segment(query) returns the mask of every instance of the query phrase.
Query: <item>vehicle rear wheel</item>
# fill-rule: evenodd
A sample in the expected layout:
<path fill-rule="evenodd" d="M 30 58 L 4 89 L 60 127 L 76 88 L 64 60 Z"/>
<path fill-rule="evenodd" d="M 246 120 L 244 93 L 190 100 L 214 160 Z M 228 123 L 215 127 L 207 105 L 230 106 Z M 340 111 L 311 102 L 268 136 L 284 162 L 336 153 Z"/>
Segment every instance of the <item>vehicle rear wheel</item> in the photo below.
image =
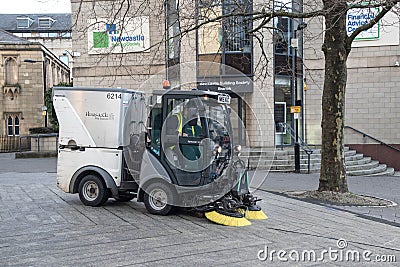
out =
<path fill-rule="evenodd" d="M 173 203 L 173 195 L 172 191 L 170 187 L 164 183 L 158 182 L 152 183 L 146 188 L 144 196 L 144 203 L 147 210 L 152 214 L 161 215 L 165 215 L 169 214 L 172 210 L 173 206 L 168 203 Z"/>
<path fill-rule="evenodd" d="M 86 176 L 80 181 L 79 186 L 79 197 L 82 203 L 85 205 L 94 207 L 103 205 L 108 199 L 109 195 L 109 191 L 102 179 L 95 175 L 90 174 Z"/>

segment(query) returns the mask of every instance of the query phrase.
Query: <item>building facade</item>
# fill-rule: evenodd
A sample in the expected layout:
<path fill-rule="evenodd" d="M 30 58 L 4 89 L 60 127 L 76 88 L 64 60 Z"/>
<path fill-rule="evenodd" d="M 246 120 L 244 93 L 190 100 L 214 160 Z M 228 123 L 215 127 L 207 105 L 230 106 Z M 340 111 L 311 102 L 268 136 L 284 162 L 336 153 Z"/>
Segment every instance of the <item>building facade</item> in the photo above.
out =
<path fill-rule="evenodd" d="M 380 141 L 398 148 L 400 147 L 400 135 L 398 131 L 400 127 L 400 86 L 400 50 L 399 17 L 394 13 L 388 13 L 379 23 L 370 30 L 361 33 L 353 42 L 352 49 L 347 62 L 348 72 L 345 100 L 345 143 L 359 152 L 385 163 L 399 171 L 400 153 L 388 147 L 381 145 Z M 309 144 L 321 144 L 321 104 L 324 73 L 324 56 L 321 50 L 323 39 L 323 21 L 314 19 L 307 20 L 308 26 L 304 33 L 304 80 L 307 90 L 303 91 L 304 113 L 304 136 Z M 365 17 L 373 18 L 380 9 L 365 9 L 363 10 L 355 10 L 347 12 L 347 29 L 349 36 L 354 29 L 355 25 L 359 25 L 365 21 Z"/>
<path fill-rule="evenodd" d="M 49 50 L 72 69 L 73 58 L 71 28 L 72 25 L 71 14 L 65 13 L 50 13 L 48 14 L 1 14 L 0 19 L 0 29 L 4 30 L 31 42 L 38 42 L 45 46 Z"/>
<path fill-rule="evenodd" d="M 183 90 L 197 87 L 202 89 L 222 91 L 232 96 L 232 107 L 242 120 L 245 129 L 241 128 L 242 123 L 238 121 L 233 125 L 241 134 L 237 136 L 237 142 L 258 147 L 274 146 L 273 94 L 273 74 L 263 75 L 254 65 L 265 59 L 266 68 L 273 69 L 273 45 L 267 42 L 255 45 L 247 32 L 253 27 L 258 27 L 251 22 L 234 18 L 203 25 L 203 21 L 216 16 L 238 12 L 247 12 L 252 10 L 257 3 L 250 1 L 179 1 L 171 0 L 166 2 L 154 0 L 145 6 L 140 1 L 127 5 L 122 1 L 89 1 L 71 0 L 73 20 L 77 22 L 72 29 L 72 41 L 73 49 L 82 55 L 74 61 L 74 86 L 107 87 L 122 87 L 141 90 L 151 94 L 152 90 L 161 88 L 163 80 L 168 79 L 172 86 Z M 262 37 L 272 41 L 272 32 L 265 30 Z"/>
<path fill-rule="evenodd" d="M 82 55 L 75 60 L 73 73 L 75 85 L 97 87 L 123 87 L 142 90 L 148 92 L 160 88 L 163 80 L 168 79 L 173 87 L 188 89 L 195 87 L 229 93 L 232 97 L 232 106 L 244 123 L 246 129 L 239 141 L 255 147 L 292 146 L 295 141 L 295 135 L 312 145 L 321 145 L 321 103 L 323 80 L 324 57 L 321 50 L 324 30 L 323 18 L 299 19 L 277 18 L 264 28 L 258 23 L 240 16 L 213 21 L 215 17 L 236 13 L 241 14 L 261 9 L 265 3 L 260 1 L 205 1 L 181 1 L 171 0 L 164 2 L 153 0 L 144 7 L 140 1 L 129 6 L 120 1 L 89 1 L 71 0 L 74 25 L 72 32 L 72 48 Z M 370 34 L 364 33 L 354 42 L 348 63 L 348 84 L 346 94 L 346 119 L 345 124 L 395 146 L 400 144 L 398 130 L 400 121 L 397 114 L 400 97 L 397 87 L 399 76 L 399 29 L 398 18 L 389 14 Z M 309 1 L 288 1 L 274 1 L 275 9 L 299 12 L 307 11 Z M 371 141 L 350 128 L 345 128 L 346 143 L 352 145 L 365 144 Z M 358 21 L 350 21 L 349 33 L 352 25 Z M 350 14 L 349 21 L 358 17 Z M 250 35 L 252 28 L 258 31 Z"/>
<path fill-rule="evenodd" d="M 1 60 L 0 69 L 0 84 L 2 89 L 0 99 L 0 135 L 12 136 L 16 136 L 29 134 L 29 128 L 39 127 L 43 127 L 47 125 L 47 116 L 44 106 L 44 90 L 62 82 L 69 82 L 69 68 L 65 64 L 46 48 L 42 44 L 30 42 L 0 29 L 0 56 Z"/>

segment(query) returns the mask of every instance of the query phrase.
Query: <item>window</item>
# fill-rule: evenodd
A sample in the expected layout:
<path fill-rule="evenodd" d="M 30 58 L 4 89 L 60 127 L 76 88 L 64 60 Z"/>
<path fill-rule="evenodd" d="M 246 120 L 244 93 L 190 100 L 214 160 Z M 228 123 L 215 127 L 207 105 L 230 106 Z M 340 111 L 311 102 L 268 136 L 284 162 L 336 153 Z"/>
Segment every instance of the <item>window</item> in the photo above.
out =
<path fill-rule="evenodd" d="M 180 33 L 181 31 L 179 19 L 179 7 L 178 9 L 179 1 L 177 0 L 168 0 L 167 3 L 167 54 L 168 78 L 172 86 L 176 85 L 179 81 L 180 75 L 180 67 L 170 68 L 180 63 L 181 42 L 181 37 Z"/>
<path fill-rule="evenodd" d="M 17 28 L 28 28 L 32 25 L 33 21 L 31 18 L 27 17 L 20 17 L 22 18 L 17 18 Z"/>
<path fill-rule="evenodd" d="M 61 35 L 62 38 L 71 38 L 72 36 L 71 32 L 62 32 Z"/>
<path fill-rule="evenodd" d="M 7 120 L 7 135 L 9 136 L 13 136 L 13 120 L 11 116 L 9 116 Z"/>
<path fill-rule="evenodd" d="M 168 28 L 167 35 L 168 33 L 168 54 L 169 64 L 167 65 L 171 66 L 170 62 L 174 62 L 174 60 L 178 59 L 178 64 L 179 62 L 180 50 L 180 35 L 179 37 L 180 31 L 179 15 L 178 8 L 178 1 L 174 0 L 171 0 L 167 2 L 168 14 L 167 24 Z"/>
<path fill-rule="evenodd" d="M 5 64 L 5 85 L 17 85 L 18 83 L 18 66 L 17 61 L 15 57 L 8 57 L 4 60 Z"/>
<path fill-rule="evenodd" d="M 198 60 L 200 61 L 198 69 L 198 77 L 225 76 L 239 75 L 239 71 L 247 75 L 252 75 L 252 41 L 250 35 L 250 31 L 252 27 L 251 19 L 246 16 L 240 15 L 226 18 L 200 26 L 197 32 L 198 40 Z M 229 14 L 236 14 L 251 13 L 252 7 L 252 0 L 225 0 L 221 1 L 203 0 L 198 4 L 199 11 L 198 24 L 204 23 L 214 18 Z"/>
<path fill-rule="evenodd" d="M 289 18 L 283 17 L 278 17 L 280 18 L 275 18 L 274 22 L 275 32 L 274 30 L 274 35 L 275 53 L 280 54 L 286 54 L 286 56 L 289 52 L 290 28 L 291 30 L 291 21 Z"/>
<path fill-rule="evenodd" d="M 49 17 L 45 17 L 43 18 L 38 18 L 38 27 L 41 28 L 50 28 L 53 24 L 55 21 L 55 20 Z"/>
<path fill-rule="evenodd" d="M 19 136 L 20 134 L 20 121 L 21 113 L 13 114 L 14 113 L 6 115 L 6 127 L 7 135 L 10 136 Z"/>
<path fill-rule="evenodd" d="M 14 134 L 15 136 L 19 136 L 20 131 L 19 120 L 18 116 L 17 115 L 14 119 Z"/>
<path fill-rule="evenodd" d="M 59 59 L 64 63 L 67 65 L 69 64 L 69 60 L 68 55 L 63 55 L 59 56 Z"/>
<path fill-rule="evenodd" d="M 251 26 L 250 22 L 251 20 L 249 16 L 236 16 L 232 17 L 228 17 L 224 23 L 225 43 L 225 51 L 234 52 L 250 52 L 251 47 L 251 43 L 249 33 Z M 224 9 L 222 14 L 245 13 L 249 13 L 250 9 L 249 2 L 244 2 L 244 1 L 240 3 L 235 1 L 226 1 Z"/>

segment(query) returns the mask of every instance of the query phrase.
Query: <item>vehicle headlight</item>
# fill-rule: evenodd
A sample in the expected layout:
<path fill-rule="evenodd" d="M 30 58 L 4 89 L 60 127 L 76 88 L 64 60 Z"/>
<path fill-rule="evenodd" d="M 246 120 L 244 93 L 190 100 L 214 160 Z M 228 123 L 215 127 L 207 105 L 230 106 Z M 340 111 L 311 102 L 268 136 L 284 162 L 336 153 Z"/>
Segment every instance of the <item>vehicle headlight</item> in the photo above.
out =
<path fill-rule="evenodd" d="M 222 152 L 222 147 L 218 145 L 215 145 L 214 150 L 214 152 L 219 154 L 220 153 Z"/>
<path fill-rule="evenodd" d="M 235 145 L 234 148 L 235 153 L 236 152 L 240 152 L 242 148 L 241 145 Z"/>

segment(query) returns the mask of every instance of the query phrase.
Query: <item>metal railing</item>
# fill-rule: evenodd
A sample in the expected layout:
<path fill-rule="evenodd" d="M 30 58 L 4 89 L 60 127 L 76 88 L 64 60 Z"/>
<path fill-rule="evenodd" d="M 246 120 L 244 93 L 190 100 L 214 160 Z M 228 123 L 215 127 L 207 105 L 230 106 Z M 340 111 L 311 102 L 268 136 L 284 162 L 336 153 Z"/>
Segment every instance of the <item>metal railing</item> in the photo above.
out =
<path fill-rule="evenodd" d="M 300 148 L 307 154 L 308 162 L 308 175 L 310 172 L 310 167 L 311 155 L 313 152 L 313 151 L 305 141 L 299 136 L 297 136 L 297 138 Z M 289 124 L 285 123 L 278 123 L 278 125 L 286 130 L 286 133 L 288 133 L 293 141 L 294 142 L 296 142 L 296 133 L 295 131 Z"/>
<path fill-rule="evenodd" d="M 362 137 L 367 137 L 382 145 L 394 150 L 398 152 L 400 152 L 400 149 L 386 143 L 364 132 L 353 127 L 345 125 L 344 128 L 346 129 L 350 129 L 362 135 L 364 136 Z"/>
<path fill-rule="evenodd" d="M 58 133 L 50 133 L 48 134 L 36 134 L 32 135 L 14 136 L 0 135 L 0 153 L 21 152 L 26 151 L 30 151 L 34 148 L 32 146 L 33 142 L 36 142 L 35 146 L 35 150 L 38 152 L 44 151 L 53 150 L 57 151 L 58 143 Z M 55 137 L 56 141 L 54 149 L 48 148 L 44 148 L 42 144 L 41 139 L 49 137 Z"/>
<path fill-rule="evenodd" d="M 9 152 L 14 152 L 29 151 L 31 148 L 31 140 L 29 136 L 14 136 L 0 135 L 0 152 L 6 153 Z"/>

